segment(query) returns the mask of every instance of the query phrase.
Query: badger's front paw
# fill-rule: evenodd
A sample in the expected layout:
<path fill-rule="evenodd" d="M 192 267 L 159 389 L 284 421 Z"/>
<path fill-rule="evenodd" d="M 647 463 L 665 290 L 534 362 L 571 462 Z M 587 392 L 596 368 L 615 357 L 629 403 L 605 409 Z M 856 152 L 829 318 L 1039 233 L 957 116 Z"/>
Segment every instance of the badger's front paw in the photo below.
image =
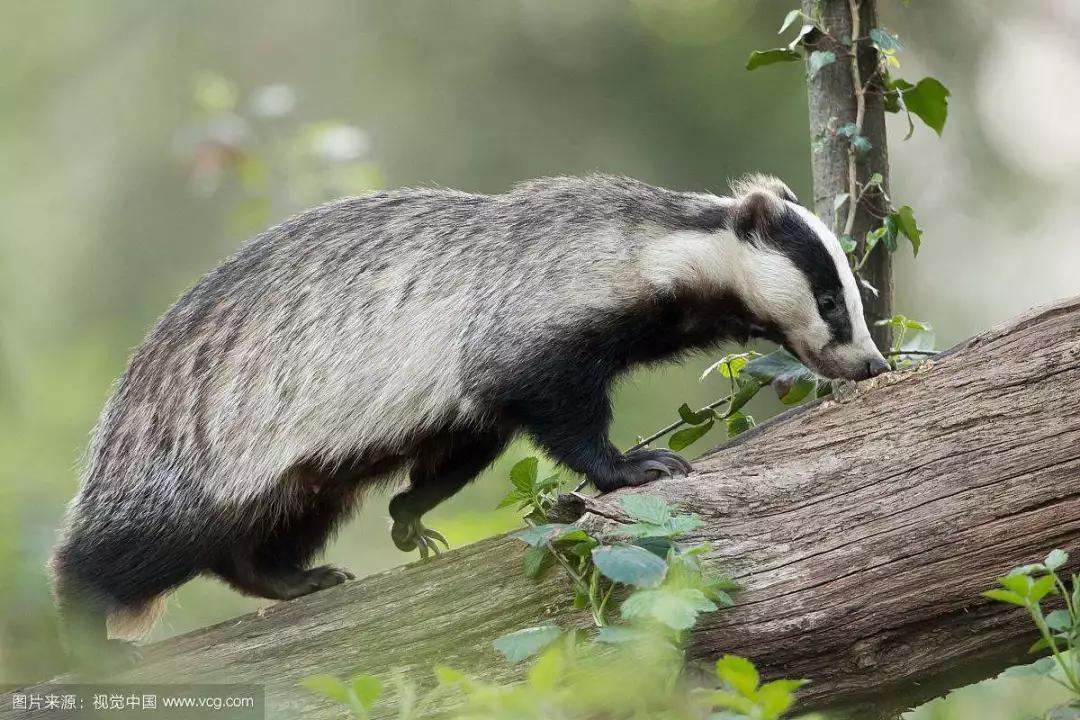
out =
<path fill-rule="evenodd" d="M 692 470 L 692 466 L 685 459 L 673 452 L 661 449 L 643 449 L 628 453 L 606 473 L 600 474 L 590 478 L 600 492 L 609 492 L 622 487 L 642 485 L 664 477 L 685 476 Z"/>
<path fill-rule="evenodd" d="M 395 520 L 391 529 L 391 537 L 396 546 L 404 552 L 419 550 L 422 559 L 426 559 L 430 553 L 439 554 L 440 550 L 435 541 L 442 542 L 449 550 L 449 544 L 442 534 L 423 525 L 417 517 L 409 520 L 401 521 Z"/>

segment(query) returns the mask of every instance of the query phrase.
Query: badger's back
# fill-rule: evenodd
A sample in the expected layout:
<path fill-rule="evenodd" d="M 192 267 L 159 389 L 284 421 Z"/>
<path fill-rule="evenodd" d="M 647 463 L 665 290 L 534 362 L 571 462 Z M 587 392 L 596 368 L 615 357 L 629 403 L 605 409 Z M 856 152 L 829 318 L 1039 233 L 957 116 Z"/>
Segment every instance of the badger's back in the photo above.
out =
<path fill-rule="evenodd" d="M 159 492 L 175 492 L 174 485 L 194 486 L 212 498 L 234 503 L 263 494 L 287 467 L 313 459 L 333 463 L 363 451 L 392 453 L 434 424 L 481 422 L 487 410 L 477 397 L 513 364 L 526 362 L 531 347 L 550 341 L 564 329 L 590 320 L 599 309 L 623 306 L 644 291 L 633 269 L 634 246 L 626 230 L 657 219 L 672 194 L 631 181 L 596 177 L 590 180 L 558 179 L 524 185 L 504 196 L 487 196 L 435 190 L 407 190 L 346 199 L 315 208 L 263 233 L 205 276 L 162 317 L 134 355 L 100 421 L 88 460 L 84 493 L 104 484 L 111 496 L 132 485 L 156 484 Z"/>

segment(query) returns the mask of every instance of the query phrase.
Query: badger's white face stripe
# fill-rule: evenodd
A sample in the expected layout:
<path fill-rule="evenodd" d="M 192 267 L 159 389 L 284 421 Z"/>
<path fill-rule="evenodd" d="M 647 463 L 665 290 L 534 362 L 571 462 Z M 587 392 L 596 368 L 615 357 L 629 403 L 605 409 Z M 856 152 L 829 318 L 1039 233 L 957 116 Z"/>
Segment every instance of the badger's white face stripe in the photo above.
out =
<path fill-rule="evenodd" d="M 680 286 L 732 292 L 760 320 L 778 327 L 791 347 L 802 360 L 822 374 L 833 377 L 860 377 L 868 361 L 881 359 L 866 325 L 860 293 L 847 259 L 836 237 L 812 212 L 796 203 L 785 201 L 787 207 L 799 217 L 815 240 L 820 243 L 834 267 L 840 286 L 836 300 L 843 303 L 851 326 L 851 340 L 838 343 L 829 324 L 822 316 L 810 279 L 809 268 L 800 268 L 791 257 L 767 242 L 751 243 L 736 237 L 732 231 L 725 229 L 710 231 L 685 230 L 661 235 L 646 245 L 640 258 L 642 274 L 651 285 L 671 292 Z M 717 202 L 730 206 L 738 201 L 717 197 Z"/>

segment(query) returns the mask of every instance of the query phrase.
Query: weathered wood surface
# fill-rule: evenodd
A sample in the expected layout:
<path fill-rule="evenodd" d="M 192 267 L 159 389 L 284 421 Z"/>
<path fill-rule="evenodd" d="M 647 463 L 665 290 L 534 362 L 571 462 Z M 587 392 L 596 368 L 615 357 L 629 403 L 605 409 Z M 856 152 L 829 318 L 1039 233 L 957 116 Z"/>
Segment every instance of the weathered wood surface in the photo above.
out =
<path fill-rule="evenodd" d="M 1074 299 L 977 336 L 915 372 L 892 374 L 861 384 L 851 399 L 818 403 L 789 413 L 700 459 L 692 477 L 655 483 L 645 491 L 665 497 L 705 520 L 695 539 L 713 545 L 708 559 L 743 584 L 736 607 L 707 616 L 693 633 L 690 654 L 705 661 L 728 651 L 754 658 L 769 674 L 812 679 L 803 696 L 806 707 L 860 707 L 856 717 L 887 716 L 895 707 L 927 699 L 964 680 L 988 676 L 1021 655 L 1033 636 L 1022 613 L 978 598 L 998 574 L 1060 546 L 1076 551 L 1080 535 L 1080 301 Z M 437 662 L 448 664 L 480 677 L 510 679 L 514 674 L 490 647 L 494 637 L 550 619 L 568 626 L 586 621 L 569 607 L 567 587 L 556 570 L 538 584 L 521 576 L 521 543 L 503 536 L 360 580 L 150 647 L 142 667 L 117 680 L 265 682 L 272 717 L 337 718 L 337 709 L 295 688 L 298 678 L 314 673 L 390 675 L 395 667 L 424 682 Z M 588 501 L 585 521 L 604 523 L 619 516 L 609 497 Z"/>
<path fill-rule="evenodd" d="M 883 176 L 882 188 L 887 194 L 889 178 L 884 102 L 881 78 L 876 74 L 877 52 L 866 39 L 870 29 L 878 27 L 876 0 L 856 0 L 860 24 L 856 33 L 849 0 L 801 0 L 803 13 L 820 21 L 831 37 L 815 32 L 807 37 L 807 62 L 813 50 L 832 51 L 838 59 L 808 79 L 808 93 L 813 184 L 813 209 L 840 236 L 843 232 L 848 209 L 847 204 L 836 214 L 833 201 L 838 195 L 850 192 L 848 154 L 850 139 L 835 132 L 842 125 L 861 121 L 863 135 L 872 145 L 870 151 L 855 164 L 859 183 L 864 183 L 876 172 Z M 861 272 L 866 280 L 878 290 L 878 296 L 867 295 L 864 299 L 865 314 L 869 322 L 893 316 L 892 255 L 878 247 Z M 866 233 L 879 226 L 888 204 L 880 193 L 870 192 L 862 198 L 850 235 L 860 243 L 861 254 Z M 864 38 L 858 45 L 860 84 L 870 90 L 863 96 L 863 109 L 859 112 L 848 47 L 837 42 L 846 37 Z M 889 327 L 871 325 L 871 331 L 878 346 L 884 349 L 890 345 L 891 332 Z M 835 214 L 840 218 L 833 228 Z"/>

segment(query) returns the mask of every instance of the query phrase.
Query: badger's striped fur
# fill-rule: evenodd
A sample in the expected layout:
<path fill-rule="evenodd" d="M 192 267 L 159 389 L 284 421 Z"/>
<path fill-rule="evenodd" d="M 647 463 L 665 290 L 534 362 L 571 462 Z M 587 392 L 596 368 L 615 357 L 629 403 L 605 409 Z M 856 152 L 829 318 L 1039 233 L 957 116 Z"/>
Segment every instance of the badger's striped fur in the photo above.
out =
<path fill-rule="evenodd" d="M 341 582 L 350 575 L 331 567 L 304 569 L 367 489 L 408 469 L 412 486 L 390 503 L 398 547 L 427 549 L 437 534 L 422 527 L 419 516 L 459 489 L 495 458 L 515 432 L 525 431 L 556 459 L 607 490 L 690 469 L 683 459 L 662 450 L 623 455 L 607 440 L 611 381 L 628 368 L 727 340 L 763 336 L 785 342 L 807 362 L 832 375 L 863 378 L 885 367 L 869 340 L 854 282 L 836 241 L 777 179 L 756 177 L 737 186 L 735 198 L 673 192 L 622 177 L 529 181 L 498 197 L 439 190 L 405 190 L 345 199 L 310 210 L 260 235 L 199 281 L 163 316 L 134 355 L 97 425 L 82 483 L 52 562 L 59 601 L 66 620 L 97 634 L 107 612 L 116 620 L 151 607 L 155 599 L 201 572 L 214 573 L 248 594 L 285 599 Z"/>

